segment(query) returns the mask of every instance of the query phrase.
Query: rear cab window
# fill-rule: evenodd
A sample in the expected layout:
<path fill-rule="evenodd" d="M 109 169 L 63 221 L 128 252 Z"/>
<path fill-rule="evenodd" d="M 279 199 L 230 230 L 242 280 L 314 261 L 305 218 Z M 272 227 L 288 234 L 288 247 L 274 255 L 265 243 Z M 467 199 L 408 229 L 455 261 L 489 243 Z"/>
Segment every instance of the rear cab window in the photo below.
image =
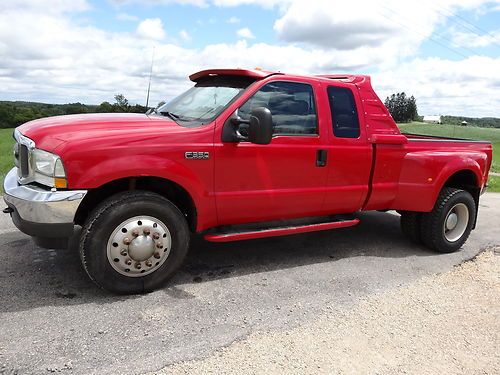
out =
<path fill-rule="evenodd" d="M 360 135 L 360 129 L 358 113 L 353 93 L 349 88 L 334 86 L 329 86 L 327 90 L 329 103 L 331 112 L 333 131 L 335 137 L 342 138 L 358 138 Z"/>

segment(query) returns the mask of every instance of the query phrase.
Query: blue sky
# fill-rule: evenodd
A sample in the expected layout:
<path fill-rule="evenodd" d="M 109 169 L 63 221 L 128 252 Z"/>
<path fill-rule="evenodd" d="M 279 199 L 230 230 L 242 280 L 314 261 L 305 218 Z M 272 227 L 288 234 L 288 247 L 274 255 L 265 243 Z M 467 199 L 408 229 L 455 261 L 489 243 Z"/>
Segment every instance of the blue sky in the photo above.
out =
<path fill-rule="evenodd" d="M 161 18 L 167 35 L 175 40 L 181 30 L 187 31 L 192 38 L 187 45 L 196 48 L 201 48 L 208 44 L 233 43 L 238 40 L 237 30 L 245 27 L 251 29 L 256 41 L 277 44 L 283 44 L 274 31 L 272 26 L 280 16 L 280 7 L 265 8 L 258 5 L 243 5 L 231 7 L 201 7 L 193 5 L 171 3 L 164 6 L 152 3 L 142 4 L 138 2 L 95 0 L 90 2 L 92 9 L 85 15 L 90 17 L 91 22 L 100 28 L 118 32 L 125 32 L 130 30 L 136 20 L 151 18 Z M 484 8 L 460 9 L 450 10 L 434 2 L 433 9 L 441 15 L 447 16 L 445 21 L 437 25 L 431 38 L 427 38 L 419 49 L 417 56 L 426 57 L 438 57 L 455 60 L 476 54 L 494 57 L 500 55 L 500 41 L 483 47 L 461 46 L 453 44 L 450 28 L 481 35 L 494 32 L 500 27 L 500 6 L 489 11 Z M 411 16 L 399 19 L 399 13 L 386 10 L 384 18 L 389 22 L 400 23 L 410 32 L 418 35 L 421 31 L 411 23 Z"/>
<path fill-rule="evenodd" d="M 476 116 L 500 116 L 500 72 L 500 0 L 421 0 L 417 2 L 404 2 L 396 0 L 352 0 L 345 2 L 325 0 L 20 0 L 9 0 L 0 4 L 0 100 L 30 100 L 59 103 L 70 102 L 96 103 L 113 100 L 113 94 L 122 93 L 132 102 L 144 103 L 153 46 L 155 58 L 152 92 L 152 102 L 170 99 L 191 85 L 186 76 L 195 71 L 212 67 L 254 67 L 303 74 L 314 74 L 348 72 L 372 75 L 373 85 L 381 97 L 400 91 L 415 95 L 422 114 L 450 114 Z"/>
<path fill-rule="evenodd" d="M 162 20 L 167 36 L 176 39 L 180 31 L 186 30 L 193 39 L 185 45 L 196 48 L 201 48 L 208 44 L 225 43 L 235 43 L 238 39 L 237 30 L 246 27 L 251 29 L 257 40 L 275 43 L 279 43 L 273 31 L 274 20 L 280 15 L 277 8 L 266 9 L 255 5 L 244 5 L 236 7 L 202 7 L 178 4 L 160 5 L 129 3 L 118 5 L 108 1 L 91 1 L 93 10 L 88 14 L 92 13 L 92 22 L 100 28 L 107 29 L 111 31 L 124 32 L 134 28 L 134 22 L 141 19 L 158 18 Z"/>

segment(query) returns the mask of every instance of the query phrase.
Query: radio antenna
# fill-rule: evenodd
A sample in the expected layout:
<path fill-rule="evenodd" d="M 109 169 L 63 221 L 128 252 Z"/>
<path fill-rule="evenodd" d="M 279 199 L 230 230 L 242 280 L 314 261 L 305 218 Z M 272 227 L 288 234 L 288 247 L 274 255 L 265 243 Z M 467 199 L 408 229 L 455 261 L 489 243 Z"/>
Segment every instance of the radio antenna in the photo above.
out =
<path fill-rule="evenodd" d="M 153 45 L 152 56 L 150 71 L 149 80 L 147 93 L 146 108 L 147 109 L 148 109 L 149 103 L 150 91 L 152 76 L 154 60 L 155 51 L 155 47 Z"/>

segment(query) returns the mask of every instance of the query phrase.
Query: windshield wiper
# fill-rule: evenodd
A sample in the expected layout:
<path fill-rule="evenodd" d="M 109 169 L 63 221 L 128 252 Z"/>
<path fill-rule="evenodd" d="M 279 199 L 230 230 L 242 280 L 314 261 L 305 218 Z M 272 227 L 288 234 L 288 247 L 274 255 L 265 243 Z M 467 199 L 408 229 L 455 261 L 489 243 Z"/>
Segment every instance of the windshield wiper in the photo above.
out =
<path fill-rule="evenodd" d="M 175 121 L 178 120 L 182 120 L 180 116 L 168 111 L 160 111 L 159 113 L 162 115 L 169 117 Z"/>

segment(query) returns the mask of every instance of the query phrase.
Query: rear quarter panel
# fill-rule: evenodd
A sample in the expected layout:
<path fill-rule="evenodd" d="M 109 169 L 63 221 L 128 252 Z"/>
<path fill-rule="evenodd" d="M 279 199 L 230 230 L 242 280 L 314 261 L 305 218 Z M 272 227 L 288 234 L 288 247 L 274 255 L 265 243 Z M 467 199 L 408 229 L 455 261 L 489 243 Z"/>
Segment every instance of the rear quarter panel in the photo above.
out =
<path fill-rule="evenodd" d="M 449 140 L 420 140 L 410 139 L 408 144 L 404 145 L 404 152 L 402 156 L 397 195 L 388 208 L 402 210 L 428 212 L 432 210 L 438 195 L 445 183 L 453 174 L 465 170 L 469 170 L 475 175 L 477 188 L 482 188 L 486 184 L 487 176 L 491 163 L 492 151 L 491 144 L 484 142 Z"/>

